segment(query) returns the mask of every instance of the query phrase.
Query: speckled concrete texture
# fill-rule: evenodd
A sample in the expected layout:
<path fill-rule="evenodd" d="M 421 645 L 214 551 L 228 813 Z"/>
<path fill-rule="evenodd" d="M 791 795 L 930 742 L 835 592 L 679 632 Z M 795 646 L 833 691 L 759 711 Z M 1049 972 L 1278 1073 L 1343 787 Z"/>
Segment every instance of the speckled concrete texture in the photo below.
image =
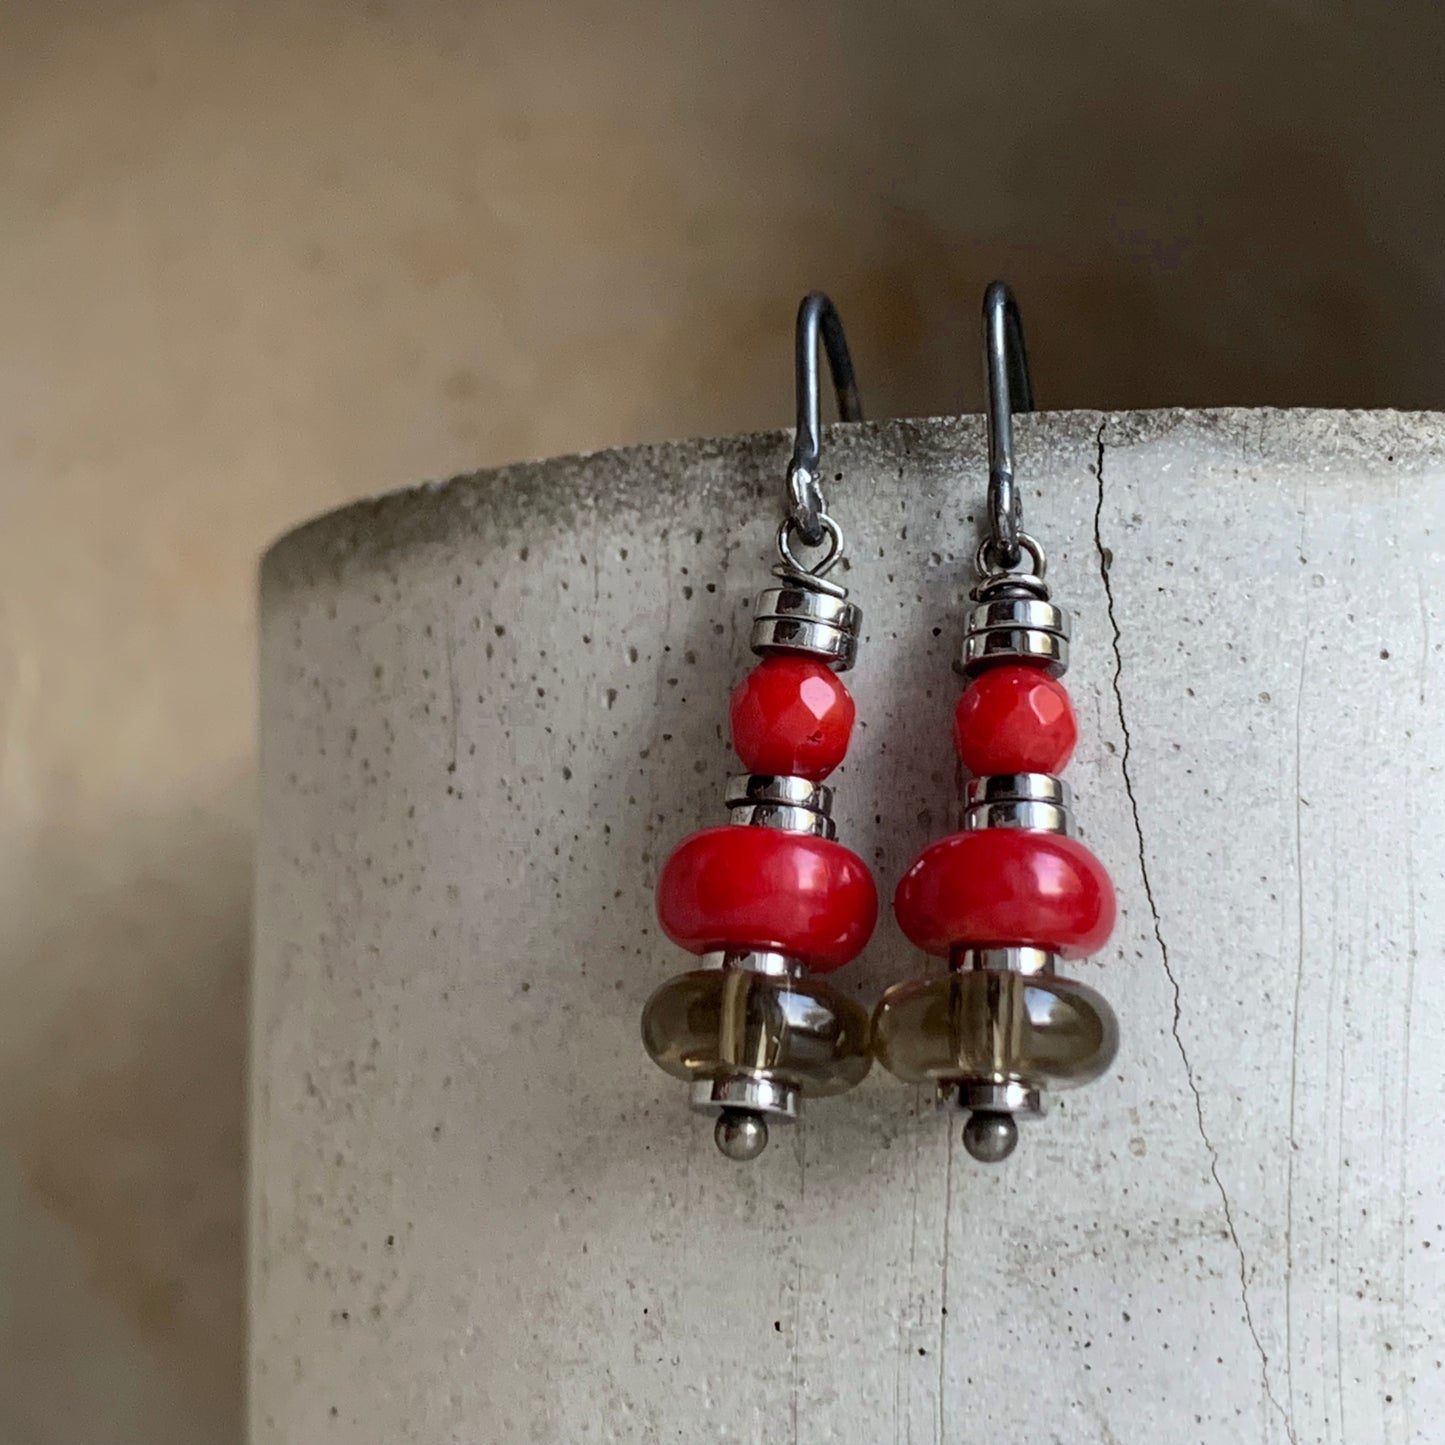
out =
<path fill-rule="evenodd" d="M 752 1167 L 730 1166 L 637 1041 L 640 1004 L 685 958 L 657 935 L 650 886 L 668 847 L 721 812 L 727 694 L 744 667 L 752 598 L 764 584 L 787 441 L 779 435 L 608 453 L 477 476 L 347 509 L 281 541 L 263 573 L 262 775 L 253 1056 L 252 1427 L 255 1441 L 774 1440 L 1429 1442 L 1444 1408 L 1445 983 L 1429 963 L 1445 924 L 1438 789 L 1445 748 L 1440 698 L 1445 420 L 1413 414 L 1232 412 L 1029 417 L 1019 427 L 1026 513 L 1076 625 L 1071 682 L 1084 733 L 1071 773 L 1082 835 L 1115 873 L 1122 910 L 1115 939 L 1076 972 L 1115 1001 L 1125 1038 L 1115 1070 L 1028 1132 L 1015 1160 L 992 1172 L 972 1163 L 924 1096 L 881 1076 L 811 1114 Z M 834 428 L 824 444 L 834 510 L 852 538 L 847 580 L 865 609 L 855 746 L 837 781 L 840 832 L 890 886 L 916 849 L 951 825 L 953 672 L 985 460 L 976 420 Z M 924 967 L 886 917 L 865 957 L 834 977 L 862 1000 Z"/>

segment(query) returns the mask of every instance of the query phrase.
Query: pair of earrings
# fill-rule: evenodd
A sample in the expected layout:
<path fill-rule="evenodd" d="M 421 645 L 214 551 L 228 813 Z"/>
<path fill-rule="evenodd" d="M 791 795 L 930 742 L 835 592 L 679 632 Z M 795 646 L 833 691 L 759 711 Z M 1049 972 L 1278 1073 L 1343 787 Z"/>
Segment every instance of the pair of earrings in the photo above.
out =
<path fill-rule="evenodd" d="M 1014 478 L 1011 417 L 1033 406 L 1018 306 L 1006 285 L 995 282 L 984 299 L 989 445 L 988 528 L 980 547 L 958 669 L 968 681 L 955 715 L 954 744 L 965 769 L 962 830 L 930 844 L 902 876 L 893 901 L 897 923 L 915 946 L 949 961 L 947 974 L 893 985 L 870 1015 L 819 977 L 855 959 L 869 941 L 879 913 L 875 882 L 864 861 L 837 842 L 828 777 L 846 755 L 856 708 L 840 677 L 856 660 L 862 611 L 828 575 L 844 554 L 844 537 L 819 488 L 820 424 L 818 346 L 826 351 L 843 421 L 862 420 L 849 351 L 837 311 L 821 292 L 805 297 L 796 320 L 798 428 L 787 478 L 789 509 L 779 529 L 776 584 L 760 596 L 750 647 L 761 659 L 731 699 L 731 741 L 746 771 L 726 785 L 730 823 L 691 835 L 667 858 L 657 885 L 657 915 L 668 938 L 701 959 L 701 967 L 663 983 L 643 1009 L 642 1030 L 646 1051 L 663 1070 L 691 1084 L 693 1109 L 716 1116 L 716 1145 L 731 1160 L 754 1159 L 767 1145 L 770 1124 L 798 1119 L 803 1098 L 841 1094 L 861 1082 L 874 1060 L 907 1084 L 929 1083 L 969 1116 L 962 1137 L 973 1158 L 996 1163 L 1016 1147 L 1018 1120 L 1042 1116 L 1047 1092 L 1088 1083 L 1106 1070 L 1118 1049 L 1117 1024 L 1109 1004 L 1094 990 L 1058 974 L 1058 961 L 1092 954 L 1108 940 L 1115 918 L 1115 893 L 1102 863 L 1072 835 L 1069 787 L 1058 777 L 1074 749 L 1077 722 L 1060 678 L 1068 663 L 1069 617 L 1048 595 L 1045 552 L 1023 529 Z M 817 560 L 804 566 L 797 548 L 817 551 Z"/>

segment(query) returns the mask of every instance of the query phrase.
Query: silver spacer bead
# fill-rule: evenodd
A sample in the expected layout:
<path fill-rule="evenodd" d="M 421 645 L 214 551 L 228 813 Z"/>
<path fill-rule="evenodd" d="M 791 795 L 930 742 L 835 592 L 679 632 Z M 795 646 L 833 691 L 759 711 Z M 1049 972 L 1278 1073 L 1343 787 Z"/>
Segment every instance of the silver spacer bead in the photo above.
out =
<path fill-rule="evenodd" d="M 990 775 L 972 779 L 964 784 L 962 823 L 964 832 L 992 828 L 1012 828 L 1072 836 L 1071 794 L 1068 785 L 1053 775 L 1034 773 Z"/>
<path fill-rule="evenodd" d="M 1047 1103 L 1044 1091 L 1015 1080 L 963 1080 L 939 1085 L 939 1103 L 967 1111 L 1010 1114 L 1026 1119 L 1040 1119 L 1047 1113 Z"/>
<path fill-rule="evenodd" d="M 862 618 L 861 608 L 844 597 L 796 582 L 766 590 L 760 596 L 749 642 L 754 654 L 799 654 L 817 658 L 842 673 L 855 663 Z"/>
<path fill-rule="evenodd" d="M 1068 613 L 1050 601 L 1047 587 L 1037 578 L 1010 574 L 982 582 L 974 591 L 975 605 L 967 612 L 963 645 L 957 669 L 969 677 L 996 665 L 1021 662 L 1038 665 L 1051 676 L 1060 676 L 1067 670 L 1070 630 Z"/>
<path fill-rule="evenodd" d="M 836 836 L 836 825 L 831 816 L 833 792 L 829 786 L 799 777 L 763 775 L 737 775 L 728 780 L 725 797 L 732 824 L 767 827 L 833 840 Z"/>
<path fill-rule="evenodd" d="M 708 1080 L 697 1080 L 691 1087 L 691 1108 L 700 1114 L 715 1115 L 727 1110 L 737 1110 L 763 1115 L 774 1121 L 795 1122 L 801 1115 L 801 1093 L 795 1085 L 748 1075 L 735 1075 Z"/>
<path fill-rule="evenodd" d="M 950 969 L 955 972 L 989 970 L 1013 972 L 1025 975 L 1055 975 L 1057 970 L 1057 955 L 1047 950 L 1030 946 L 1003 946 L 980 948 L 961 946 L 954 949 L 950 957 Z"/>
<path fill-rule="evenodd" d="M 702 969 L 747 971 L 777 977 L 798 978 L 805 972 L 803 962 L 796 957 L 777 951 L 749 949 L 714 951 L 701 955 L 699 962 Z"/>

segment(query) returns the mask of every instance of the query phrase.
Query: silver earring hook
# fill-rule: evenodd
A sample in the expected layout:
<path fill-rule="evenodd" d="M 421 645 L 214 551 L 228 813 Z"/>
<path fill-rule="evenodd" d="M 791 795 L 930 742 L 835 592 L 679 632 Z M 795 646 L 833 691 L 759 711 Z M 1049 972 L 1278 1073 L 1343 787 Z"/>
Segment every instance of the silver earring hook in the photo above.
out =
<path fill-rule="evenodd" d="M 982 301 L 988 398 L 986 411 L 989 460 L 988 503 L 991 533 L 980 553 L 1004 571 L 1018 566 L 1026 550 L 1039 561 L 1038 546 L 1022 531 L 1022 510 L 1014 472 L 1013 415 L 1035 409 L 1019 307 L 1010 287 L 1000 280 L 989 284 Z"/>
<path fill-rule="evenodd" d="M 840 419 L 848 423 L 864 419 L 854 370 L 841 319 L 831 299 L 822 292 L 812 292 L 802 300 L 797 315 L 795 333 L 795 364 L 797 415 L 796 437 L 786 479 L 791 511 L 780 544 L 786 562 L 797 565 L 786 548 L 789 525 L 804 545 L 812 548 L 831 541 L 830 552 L 817 572 L 820 576 L 841 554 L 842 542 L 837 527 L 827 515 L 824 497 L 818 479 L 821 444 L 821 411 L 818 355 L 820 338 L 827 357 Z"/>

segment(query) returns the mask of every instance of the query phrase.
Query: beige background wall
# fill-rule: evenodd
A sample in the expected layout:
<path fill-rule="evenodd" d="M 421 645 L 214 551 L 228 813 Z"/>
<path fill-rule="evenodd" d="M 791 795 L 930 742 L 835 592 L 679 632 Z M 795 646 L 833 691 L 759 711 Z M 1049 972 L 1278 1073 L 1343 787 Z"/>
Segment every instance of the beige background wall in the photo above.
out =
<path fill-rule="evenodd" d="M 234 1442 L 240 1433 L 242 1084 L 252 776 L 254 558 L 289 523 L 358 494 L 513 458 L 661 436 L 779 424 L 790 418 L 789 325 L 798 294 L 824 283 L 840 301 L 874 413 L 944 411 L 977 403 L 974 310 L 982 283 L 1004 272 L 1023 297 L 1041 400 L 1050 406 L 1252 402 L 1445 406 L 1444 18 L 1438 6 L 1205 5 L 757 4 L 21 4 L 0 0 L 0 978 L 0 1437 L 9 1442 Z"/>

